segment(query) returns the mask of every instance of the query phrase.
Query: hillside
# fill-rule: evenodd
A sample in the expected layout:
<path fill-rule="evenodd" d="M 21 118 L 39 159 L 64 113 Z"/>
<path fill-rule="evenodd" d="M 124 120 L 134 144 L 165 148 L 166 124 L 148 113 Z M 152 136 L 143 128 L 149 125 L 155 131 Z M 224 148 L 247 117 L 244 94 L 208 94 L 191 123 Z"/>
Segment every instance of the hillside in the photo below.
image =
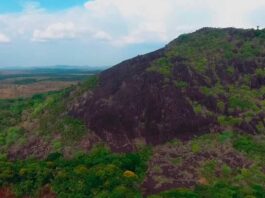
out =
<path fill-rule="evenodd" d="M 265 30 L 204 28 L 192 33 L 182 35 L 161 49 L 123 62 L 65 90 L 36 95 L 30 98 L 6 100 L 0 100 L 0 197 L 82 197 L 118 198 L 129 197 L 170 198 L 174 197 L 193 198 L 237 198 L 250 197 L 263 198 L 265 193 L 265 102 Z"/>
<path fill-rule="evenodd" d="M 114 150 L 123 151 L 133 150 L 136 141 L 140 139 L 149 144 L 157 144 L 165 142 L 173 138 L 189 139 L 194 136 L 204 133 L 213 132 L 220 132 L 226 130 L 234 130 L 247 133 L 255 134 L 264 132 L 265 104 L 264 105 L 265 63 L 265 34 L 264 30 L 257 31 L 253 30 L 243 30 L 230 28 L 222 29 L 205 28 L 190 34 L 182 35 L 170 43 L 166 47 L 155 52 L 128 60 L 103 72 L 99 76 L 99 85 L 93 92 L 89 91 L 77 100 L 70 110 L 70 115 L 83 120 L 87 126 L 110 145 Z"/>

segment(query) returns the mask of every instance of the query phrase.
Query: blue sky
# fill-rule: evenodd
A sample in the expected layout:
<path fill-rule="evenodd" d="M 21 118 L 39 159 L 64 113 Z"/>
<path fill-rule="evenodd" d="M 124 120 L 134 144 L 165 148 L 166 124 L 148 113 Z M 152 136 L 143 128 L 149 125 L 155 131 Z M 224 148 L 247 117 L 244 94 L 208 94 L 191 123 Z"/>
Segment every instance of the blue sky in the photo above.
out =
<path fill-rule="evenodd" d="M 0 13 L 18 12 L 23 11 L 25 4 L 35 2 L 39 4 L 39 5 L 47 10 L 52 11 L 56 11 L 64 9 L 67 9 L 75 6 L 79 6 L 87 2 L 87 0 L 37 0 L 33 1 L 17 0 L 1 0 L 0 7 Z"/>
<path fill-rule="evenodd" d="M 162 0 L 68 0 L 0 0 L 0 66 L 7 68 L 11 66 L 35 66 L 58 65 L 64 64 L 69 65 L 87 65 L 96 66 L 106 65 L 110 66 L 129 58 L 155 50 L 163 46 L 181 34 L 190 32 L 203 27 L 224 27 L 255 28 L 258 24 L 261 28 L 265 28 L 265 0 Z"/>

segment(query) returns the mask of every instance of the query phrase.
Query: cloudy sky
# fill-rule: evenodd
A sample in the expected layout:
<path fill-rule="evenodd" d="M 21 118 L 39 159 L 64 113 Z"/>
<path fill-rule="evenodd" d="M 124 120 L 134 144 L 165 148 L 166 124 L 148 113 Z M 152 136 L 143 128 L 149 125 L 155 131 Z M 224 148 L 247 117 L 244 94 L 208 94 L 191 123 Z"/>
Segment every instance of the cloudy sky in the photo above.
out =
<path fill-rule="evenodd" d="M 29 0 L 0 0 L 0 66 L 40 66 L 64 64 L 69 65 L 85 65 L 98 66 L 112 65 L 131 57 L 158 49 L 182 33 L 191 32 L 202 27 L 229 27 L 254 28 L 258 25 L 265 28 L 265 0 L 89 0 Z"/>

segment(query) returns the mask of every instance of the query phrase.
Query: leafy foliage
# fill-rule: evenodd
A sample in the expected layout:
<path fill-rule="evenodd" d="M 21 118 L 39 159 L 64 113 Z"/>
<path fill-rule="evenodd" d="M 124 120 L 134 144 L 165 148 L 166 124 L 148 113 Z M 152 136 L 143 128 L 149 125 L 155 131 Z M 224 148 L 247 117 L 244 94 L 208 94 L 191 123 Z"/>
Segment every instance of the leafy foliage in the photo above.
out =
<path fill-rule="evenodd" d="M 172 66 L 173 66 L 169 61 L 167 58 L 161 58 L 153 62 L 152 66 L 148 68 L 149 69 L 146 71 L 150 71 L 157 72 L 163 75 L 167 76 L 171 76 L 172 72 Z"/>
<path fill-rule="evenodd" d="M 146 162 L 150 154 L 149 150 L 143 150 L 137 153 L 123 154 L 114 154 L 103 147 L 97 147 L 89 154 L 80 154 L 70 160 L 63 159 L 60 154 L 56 153 L 50 155 L 47 159 L 42 161 L 30 160 L 12 162 L 4 161 L 0 161 L 0 184 L 2 187 L 6 185 L 11 185 L 13 190 L 18 197 L 27 196 L 35 196 L 41 188 L 46 185 L 50 185 L 58 197 L 125 197 L 129 195 L 132 197 L 140 197 L 139 184 L 145 173 L 147 166 Z"/>

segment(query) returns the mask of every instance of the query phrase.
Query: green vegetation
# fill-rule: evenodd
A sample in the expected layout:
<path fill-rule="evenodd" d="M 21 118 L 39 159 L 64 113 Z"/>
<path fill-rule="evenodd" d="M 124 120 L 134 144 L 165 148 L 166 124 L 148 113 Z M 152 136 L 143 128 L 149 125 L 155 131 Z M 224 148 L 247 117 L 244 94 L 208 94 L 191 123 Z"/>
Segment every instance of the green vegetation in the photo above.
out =
<path fill-rule="evenodd" d="M 40 120 L 40 124 L 38 129 L 41 134 L 47 136 L 48 134 L 52 134 L 56 132 L 59 132 L 62 138 L 65 143 L 73 143 L 84 135 L 86 131 L 84 124 L 80 121 L 70 117 L 65 114 L 66 108 L 66 103 L 71 101 L 68 96 L 71 90 L 68 89 L 46 97 L 45 101 L 35 106 L 32 110 L 32 114 L 33 118 Z"/>
<path fill-rule="evenodd" d="M 176 168 L 182 167 L 182 171 L 193 170 L 189 172 L 188 178 L 191 179 L 191 174 L 198 173 L 200 177 L 199 183 L 192 189 L 174 189 L 154 195 L 148 197 L 153 198 L 169 198 L 173 197 L 194 198 L 208 198 L 212 197 L 221 198 L 225 197 L 230 198 L 241 198 L 248 197 L 263 198 L 265 191 L 265 181 L 264 162 L 265 158 L 264 154 L 265 150 L 265 139 L 264 135 L 257 136 L 242 134 L 230 131 L 225 131 L 219 134 L 207 134 L 193 139 L 186 143 L 179 144 L 175 146 L 171 143 L 167 143 L 173 148 L 178 148 L 178 153 L 182 157 L 177 157 L 176 160 L 182 163 L 175 163 Z M 188 161 L 187 170 L 182 165 L 186 160 Z M 163 160 L 163 156 L 160 156 L 159 160 Z M 182 180 L 181 176 L 177 181 Z M 169 147 L 167 149 L 170 154 Z M 186 153 L 184 155 L 179 152 Z M 205 154 L 209 154 L 207 158 Z M 193 164 L 192 167 L 188 164 Z M 193 176 L 197 177 L 196 174 Z"/>
<path fill-rule="evenodd" d="M 256 110 L 258 109 L 256 104 L 257 102 L 255 101 L 259 98 L 258 97 L 257 93 L 256 93 L 248 87 L 244 86 L 240 87 L 233 87 L 231 86 L 229 91 L 230 95 L 228 101 L 229 108 L 236 109 L 238 109 L 242 111 L 251 109 L 255 111 Z"/>
<path fill-rule="evenodd" d="M 203 87 L 205 86 L 200 87 L 200 91 L 207 96 L 217 97 L 221 95 L 225 95 L 226 93 L 224 86 L 223 86 L 220 84 L 216 84 L 215 86 L 209 87 Z"/>
<path fill-rule="evenodd" d="M 100 72 L 103 68 L 98 69 L 94 69 L 82 67 L 81 68 L 77 67 L 70 68 L 66 67 L 57 67 L 37 68 L 39 69 L 33 68 L 28 68 L 25 70 L 13 70 L 10 74 L 9 70 L 7 73 L 5 70 L 1 70 L 0 77 L 0 83 L 4 82 L 4 80 L 8 80 L 13 84 L 22 85 L 26 85 L 38 82 L 57 81 L 79 81 L 88 80 L 86 79 L 90 77 L 88 76 L 94 75 Z"/>
<path fill-rule="evenodd" d="M 173 66 L 172 63 L 171 64 L 167 58 L 161 58 L 157 60 L 156 60 L 152 63 L 151 67 L 148 68 L 147 71 L 151 72 L 151 71 L 160 73 L 161 74 L 165 76 L 170 76 L 172 75 L 172 71 L 171 71 Z"/>
<path fill-rule="evenodd" d="M 261 49 L 260 47 L 259 49 L 259 46 L 254 44 L 255 40 L 254 42 L 250 43 L 252 42 L 244 42 L 244 43 L 239 52 L 239 57 L 248 59 L 256 56 L 260 53 Z"/>
<path fill-rule="evenodd" d="M 192 102 L 193 111 L 198 115 L 200 115 L 204 117 L 207 117 L 212 115 L 212 112 L 208 110 L 205 106 L 202 105 L 197 102 Z"/>
<path fill-rule="evenodd" d="M 47 94 L 42 94 L 36 95 L 30 99 L 26 99 L 0 100 L 0 131 L 1 131 L 9 127 L 16 126 L 17 123 L 21 121 L 22 112 L 26 110 L 27 109 L 32 108 L 37 105 L 41 103 L 46 99 L 44 98 L 48 95 L 50 95 L 53 93 L 49 93 Z"/>
<path fill-rule="evenodd" d="M 265 146 L 264 142 L 261 141 L 263 140 L 256 140 L 252 137 L 248 136 L 245 136 L 239 135 L 236 139 L 233 144 L 234 148 L 242 152 L 244 152 L 251 156 L 252 157 L 256 156 L 264 158 L 264 156 L 263 156 L 265 152 Z"/>
<path fill-rule="evenodd" d="M 62 151 L 62 149 L 68 146 L 74 145 L 89 131 L 82 122 L 67 115 L 66 110 L 67 104 L 71 103 L 74 97 L 81 94 L 84 90 L 84 88 L 88 89 L 92 89 L 97 85 L 98 81 L 97 76 L 91 76 L 82 86 L 70 96 L 70 93 L 73 93 L 73 88 L 69 88 L 61 91 L 45 93 L 46 94 L 37 94 L 30 98 L 18 99 L 0 100 L 0 148 L 1 154 L 5 156 L 8 151 L 14 145 L 19 148 L 26 144 L 28 139 L 35 136 L 41 137 L 46 142 L 51 145 L 52 151 Z M 25 131 L 31 131 L 29 133 Z"/>
<path fill-rule="evenodd" d="M 265 69 L 263 68 L 258 68 L 257 70 L 256 68 L 255 74 L 259 77 L 260 77 L 264 78 L 265 76 Z"/>
<path fill-rule="evenodd" d="M 235 70 L 233 66 L 228 66 L 226 70 L 229 75 L 233 75 L 235 72 Z"/>
<path fill-rule="evenodd" d="M 218 101 L 217 103 L 217 107 L 220 112 L 224 112 L 225 110 L 225 103 L 222 101 Z"/>
<path fill-rule="evenodd" d="M 240 118 L 236 118 L 232 116 L 219 116 L 218 119 L 219 124 L 223 126 L 239 126 L 237 125 L 241 124 L 242 120 Z"/>
<path fill-rule="evenodd" d="M 87 90 L 94 89 L 99 83 L 99 77 L 96 75 L 94 75 L 90 77 L 85 81 L 83 82 L 81 86 L 83 88 L 81 89 L 85 91 Z"/>
<path fill-rule="evenodd" d="M 0 146 L 1 150 L 0 173 L 0 185 L 2 188 L 7 187 L 11 189 L 17 197 L 22 197 L 27 196 L 36 197 L 44 187 L 49 186 L 52 191 L 59 197 L 122 197 L 126 196 L 135 197 L 140 197 L 139 184 L 142 180 L 147 166 L 147 160 L 150 154 L 150 150 L 144 150 L 138 153 L 124 154 L 114 154 L 102 147 L 96 148 L 89 154 L 82 154 L 76 155 L 71 159 L 66 159 L 59 153 L 50 154 L 46 160 L 37 160 L 31 159 L 11 162 L 6 160 L 6 153 L 10 147 L 14 144 L 18 145 L 27 143 L 27 137 L 23 128 L 18 126 L 26 120 L 39 120 L 39 125 L 37 125 L 31 133 L 45 137 L 49 139 L 53 151 L 57 152 L 61 152 L 64 147 L 77 141 L 84 135 L 87 130 L 82 122 L 72 118 L 65 114 L 67 104 L 77 95 L 88 89 L 93 89 L 98 83 L 98 78 L 95 75 L 85 82 L 77 92 L 70 96 L 70 93 L 74 90 L 68 89 L 62 91 L 36 95 L 31 98 L 26 99 L 4 100 L 0 100 Z M 60 134 L 59 138 L 53 139 L 57 132 Z"/>
<path fill-rule="evenodd" d="M 38 82 L 38 80 L 30 78 L 27 79 L 17 80 L 14 81 L 14 84 L 23 85 L 30 84 Z"/>
<path fill-rule="evenodd" d="M 46 160 L 30 160 L 10 162 L 6 161 L 0 161 L 0 187 L 10 186 L 12 190 L 18 197 L 29 196 L 36 197 L 43 186 L 50 186 L 52 190 L 59 198 L 70 197 L 76 198 L 77 197 L 104 197 L 108 198 L 111 197 L 115 198 L 120 197 L 141 197 L 141 194 L 139 190 L 139 185 L 143 178 L 147 167 L 147 161 L 150 155 L 150 149 L 145 149 L 136 153 L 124 154 L 114 154 L 105 148 L 100 146 L 92 150 L 90 154 L 80 154 L 69 160 L 64 159 L 59 153 L 50 154 Z"/>
<path fill-rule="evenodd" d="M 189 86 L 187 82 L 183 81 L 174 81 L 176 87 L 182 89 L 188 88 L 188 86 Z"/>

